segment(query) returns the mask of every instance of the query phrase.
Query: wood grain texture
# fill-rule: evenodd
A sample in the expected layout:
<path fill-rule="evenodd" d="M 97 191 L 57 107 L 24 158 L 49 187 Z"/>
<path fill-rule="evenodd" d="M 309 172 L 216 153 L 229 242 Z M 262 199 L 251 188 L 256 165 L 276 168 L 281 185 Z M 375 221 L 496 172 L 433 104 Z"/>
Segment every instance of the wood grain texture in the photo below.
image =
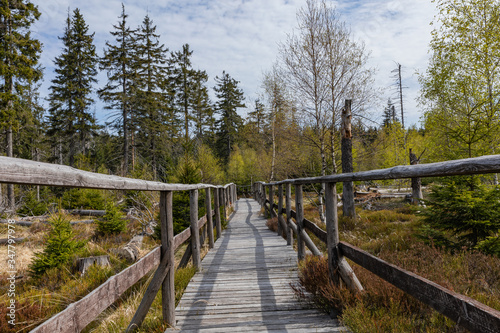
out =
<path fill-rule="evenodd" d="M 346 328 L 339 325 L 338 321 L 316 310 L 311 310 L 306 304 L 298 302 L 294 296 L 290 283 L 298 283 L 297 270 L 297 256 L 292 247 L 286 245 L 286 241 L 275 234 L 266 227 L 266 220 L 259 215 L 260 207 L 257 202 L 251 199 L 241 199 L 236 202 L 235 211 L 227 228 L 216 242 L 214 248 L 203 258 L 203 269 L 193 277 L 176 309 L 176 327 L 165 332 L 261 332 L 347 332 Z"/>
<path fill-rule="evenodd" d="M 63 311 L 55 315 L 31 331 L 36 333 L 71 332 L 80 332 L 102 312 L 112 304 L 128 289 L 152 269 L 158 266 L 160 259 L 160 247 L 157 247 L 143 258 L 133 265 L 125 269 L 121 272 L 109 278 L 108 280 L 79 301 L 71 304 Z"/>
<path fill-rule="evenodd" d="M 216 186 L 207 184 L 169 184 L 158 182 L 135 179 L 110 175 L 100 174 L 77 169 L 63 165 L 46 163 L 27 160 L 23 159 L 0 156 L 0 182 L 4 183 L 34 185 L 41 185 L 71 187 L 119 190 L 171 191 L 201 189 L 209 187 L 212 188 Z M 225 188 L 232 184 L 224 185 Z"/>
<path fill-rule="evenodd" d="M 417 177 L 434 177 L 441 176 L 464 175 L 494 173 L 500 173 L 500 155 L 489 155 L 480 157 L 424 164 L 412 165 L 401 165 L 390 168 L 358 172 L 315 177 L 291 179 L 276 182 L 273 184 L 284 184 L 288 183 L 297 185 L 302 184 L 329 182 L 360 181 L 376 180 L 397 179 Z"/>
<path fill-rule="evenodd" d="M 388 263 L 362 250 L 344 242 L 340 242 L 339 246 L 343 255 L 387 281 L 402 290 L 413 296 L 456 322 L 461 326 L 473 332 L 480 333 L 496 333 L 500 332 L 500 312 L 466 296 L 451 291 L 435 283 L 410 272 Z"/>

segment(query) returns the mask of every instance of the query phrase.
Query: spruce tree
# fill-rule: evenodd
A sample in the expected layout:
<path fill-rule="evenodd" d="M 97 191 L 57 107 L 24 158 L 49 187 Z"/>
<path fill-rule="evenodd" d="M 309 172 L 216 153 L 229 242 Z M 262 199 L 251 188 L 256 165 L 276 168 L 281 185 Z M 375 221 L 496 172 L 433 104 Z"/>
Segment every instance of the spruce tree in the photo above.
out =
<path fill-rule="evenodd" d="M 217 98 L 216 107 L 216 112 L 221 116 L 217 122 L 218 129 L 216 146 L 219 157 L 227 164 L 233 145 L 236 141 L 239 127 L 243 124 L 243 119 L 237 114 L 237 109 L 241 107 L 245 107 L 244 102 L 243 91 L 238 86 L 238 81 L 230 77 L 230 75 L 223 71 L 222 77 L 215 77 L 216 85 L 214 88 Z"/>
<path fill-rule="evenodd" d="M 21 96 L 29 83 L 38 81 L 42 76 L 42 71 L 38 65 L 41 49 L 41 43 L 32 37 L 29 28 L 40 17 L 39 8 L 29 1 L 23 0 L 1 0 L 0 13 L 0 125 L 6 132 L 6 156 L 13 157 L 13 133 L 20 129 L 21 112 L 31 112 L 21 105 Z M 8 185 L 8 203 L 11 209 L 14 205 L 14 196 L 13 185 Z"/>
<path fill-rule="evenodd" d="M 98 128 L 95 118 L 89 109 L 94 101 L 91 96 L 93 91 L 92 84 L 96 82 L 97 68 L 98 59 L 93 42 L 95 34 L 89 34 L 88 27 L 79 9 L 75 9 L 71 18 L 68 12 L 65 33 L 61 39 L 64 45 L 62 54 L 55 59 L 56 71 L 56 77 L 52 81 L 51 92 L 49 96 L 50 107 L 49 112 L 49 134 L 52 138 L 52 143 L 59 145 L 59 163 L 62 163 L 62 153 L 67 151 L 69 164 L 73 166 L 77 153 L 87 154 L 87 144 Z"/>
<path fill-rule="evenodd" d="M 108 82 L 103 88 L 99 90 L 99 97 L 107 104 L 106 108 L 118 113 L 112 123 L 116 129 L 118 129 L 123 141 L 123 152 L 122 159 L 124 176 L 128 173 L 129 161 L 129 150 L 130 144 L 129 140 L 130 118 L 132 109 L 133 85 L 135 72 L 133 67 L 135 62 L 134 37 L 135 30 L 132 30 L 127 24 L 127 15 L 123 4 L 119 23 L 113 26 L 115 30 L 110 33 L 115 39 L 115 44 L 106 41 L 106 48 L 103 56 L 100 61 L 100 69 L 107 71 Z"/>
<path fill-rule="evenodd" d="M 134 126 L 138 129 L 138 133 L 141 151 L 143 156 L 148 158 L 152 168 L 153 174 L 156 180 L 158 176 L 158 168 L 161 157 L 165 152 L 161 144 L 164 141 L 167 128 L 166 124 L 168 120 L 167 116 L 166 101 L 166 97 L 162 89 L 166 80 L 166 54 L 168 50 L 159 40 L 160 36 L 156 32 L 156 28 L 149 16 L 145 16 L 142 24 L 135 33 L 136 43 L 136 54 L 137 56 L 134 69 L 136 74 L 135 88 L 137 93 L 134 103 L 137 111 Z"/>

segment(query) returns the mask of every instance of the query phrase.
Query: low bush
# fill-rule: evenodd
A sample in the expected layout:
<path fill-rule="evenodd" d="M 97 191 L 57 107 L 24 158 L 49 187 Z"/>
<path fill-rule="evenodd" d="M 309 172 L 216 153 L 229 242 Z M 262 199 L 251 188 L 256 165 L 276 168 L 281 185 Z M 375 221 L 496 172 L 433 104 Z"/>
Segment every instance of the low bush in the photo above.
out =
<path fill-rule="evenodd" d="M 75 241 L 70 221 L 62 214 L 60 213 L 55 215 L 49 220 L 51 227 L 46 242 L 46 246 L 42 252 L 36 253 L 34 258 L 30 266 L 30 272 L 33 276 L 38 277 L 42 275 L 48 270 L 52 268 L 60 267 L 69 261 L 78 250 L 84 246 L 84 241 Z"/>
<path fill-rule="evenodd" d="M 97 233 L 102 235 L 115 234 L 122 232 L 126 230 L 126 221 L 124 218 L 122 213 L 119 208 L 112 202 L 108 202 L 106 205 L 106 212 L 102 219 L 97 220 L 96 225 L 97 223 L 97 230 L 96 228 Z"/>

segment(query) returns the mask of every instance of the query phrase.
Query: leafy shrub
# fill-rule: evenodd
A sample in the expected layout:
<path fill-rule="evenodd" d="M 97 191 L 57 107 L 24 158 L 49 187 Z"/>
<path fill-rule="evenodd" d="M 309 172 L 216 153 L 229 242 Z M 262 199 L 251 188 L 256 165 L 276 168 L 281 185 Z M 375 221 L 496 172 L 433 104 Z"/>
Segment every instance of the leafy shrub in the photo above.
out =
<path fill-rule="evenodd" d="M 93 209 L 100 210 L 105 209 L 105 199 L 103 195 L 102 191 L 95 189 L 81 189 L 75 188 L 65 192 L 62 197 L 62 202 L 63 208 L 70 209 Z"/>
<path fill-rule="evenodd" d="M 50 221 L 51 229 L 47 238 L 45 249 L 41 252 L 35 254 L 35 257 L 30 266 L 30 271 L 33 276 L 38 277 L 44 274 L 48 269 L 53 268 L 60 267 L 69 261 L 76 252 L 79 249 L 83 247 L 84 243 L 80 241 L 75 241 L 72 228 L 68 219 L 63 214 L 53 215 Z"/>
<path fill-rule="evenodd" d="M 473 189 L 461 189 L 455 182 L 448 185 L 434 187 L 430 196 L 430 200 L 426 202 L 428 208 L 423 213 L 428 226 L 427 231 L 433 230 L 431 234 L 424 232 L 425 236 L 437 240 L 439 245 L 451 246 L 456 248 L 467 247 L 472 249 L 479 248 L 490 253 L 494 253 L 495 240 L 486 241 L 500 231 L 500 188 L 496 187 L 490 188 L 480 184 L 474 184 Z M 497 251 L 499 245 L 497 241 Z"/>
<path fill-rule="evenodd" d="M 103 218 L 97 221 L 97 232 L 104 235 L 118 233 L 122 232 L 126 230 L 126 221 L 123 217 L 123 215 L 120 211 L 118 207 L 111 202 L 106 203 L 106 212 Z"/>

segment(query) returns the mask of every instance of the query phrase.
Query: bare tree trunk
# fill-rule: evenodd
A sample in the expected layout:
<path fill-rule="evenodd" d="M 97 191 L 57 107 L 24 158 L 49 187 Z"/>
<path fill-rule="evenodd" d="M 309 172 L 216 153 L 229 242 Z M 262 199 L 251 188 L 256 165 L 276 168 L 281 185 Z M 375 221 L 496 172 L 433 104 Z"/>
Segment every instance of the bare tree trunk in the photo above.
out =
<path fill-rule="evenodd" d="M 272 130 L 272 155 L 271 168 L 270 181 L 273 181 L 274 179 L 275 170 L 276 156 L 276 143 L 275 126 L 275 122 L 273 119 Z"/>
<path fill-rule="evenodd" d="M 421 189 L 421 178 L 420 178 L 414 177 L 416 178 L 411 178 L 412 196 L 412 204 L 417 205 L 421 203 L 419 202 L 423 199 L 423 195 Z M 409 151 L 410 165 L 416 165 L 419 163 L 419 159 L 417 157 L 413 152 L 412 154 L 412 150 L 410 147 Z"/>
<path fill-rule="evenodd" d="M 335 140 L 334 138 L 335 136 L 334 129 L 335 131 L 334 122 L 334 118 L 332 121 L 331 131 L 331 135 L 330 139 L 331 147 L 332 167 L 332 174 L 337 174 L 338 170 L 337 169 L 336 162 L 335 147 L 334 148 Z"/>
<path fill-rule="evenodd" d="M 13 132 L 12 127 L 10 124 L 7 130 L 7 156 L 9 157 L 13 157 Z M 7 200 L 8 208 L 12 210 L 15 208 L 14 186 L 13 184 L 8 184 L 7 187 Z M 9 101 L 9 106 L 11 106 L 13 102 Z"/>
<path fill-rule="evenodd" d="M 341 143 L 342 153 L 342 173 L 349 173 L 353 172 L 352 155 L 352 150 L 351 113 L 351 100 L 345 100 L 345 106 L 342 112 L 342 139 Z M 343 182 L 343 192 L 342 196 L 343 206 L 343 215 L 355 219 L 356 215 L 354 203 L 354 197 L 353 184 L 352 180 L 347 182 Z"/>
<path fill-rule="evenodd" d="M 324 208 L 324 203 L 323 199 L 325 191 L 325 183 L 321 183 L 321 189 L 318 196 L 319 201 L 318 205 L 318 209 L 321 222 L 324 224 L 326 220 L 325 221 Z M 322 163 L 321 176 L 325 176 L 326 174 L 327 163 L 326 162 L 326 154 L 325 149 L 324 136 L 322 135 L 321 134 L 320 139 L 321 159 Z"/>

